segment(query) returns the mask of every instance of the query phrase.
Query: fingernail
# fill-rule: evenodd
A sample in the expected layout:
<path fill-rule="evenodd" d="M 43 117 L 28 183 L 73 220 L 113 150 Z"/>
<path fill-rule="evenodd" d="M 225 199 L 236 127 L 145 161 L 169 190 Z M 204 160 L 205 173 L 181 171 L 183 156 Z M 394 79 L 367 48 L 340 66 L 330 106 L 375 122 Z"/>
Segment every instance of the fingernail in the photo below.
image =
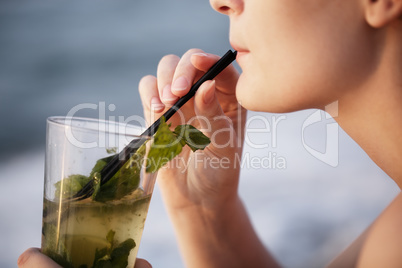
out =
<path fill-rule="evenodd" d="M 163 110 L 165 106 L 160 100 L 158 97 L 153 97 L 151 100 L 150 108 L 152 111 L 156 111 L 157 112 Z"/>
<path fill-rule="evenodd" d="M 163 88 L 162 93 L 162 98 L 163 102 L 165 102 L 169 103 L 174 102 L 177 98 L 177 96 L 173 95 L 173 93 L 171 91 L 171 86 L 169 85 L 167 85 Z"/>
<path fill-rule="evenodd" d="M 187 89 L 189 85 L 189 83 L 185 77 L 178 77 L 174 82 L 172 86 L 172 90 L 177 91 L 183 91 Z"/>
<path fill-rule="evenodd" d="M 212 80 L 209 85 L 209 87 L 208 89 L 204 91 L 203 100 L 205 104 L 211 104 L 215 96 L 215 89 L 214 91 L 215 85 L 215 80 Z"/>
<path fill-rule="evenodd" d="M 193 53 L 195 54 L 191 54 L 195 56 L 206 57 L 209 55 L 205 53 Z"/>

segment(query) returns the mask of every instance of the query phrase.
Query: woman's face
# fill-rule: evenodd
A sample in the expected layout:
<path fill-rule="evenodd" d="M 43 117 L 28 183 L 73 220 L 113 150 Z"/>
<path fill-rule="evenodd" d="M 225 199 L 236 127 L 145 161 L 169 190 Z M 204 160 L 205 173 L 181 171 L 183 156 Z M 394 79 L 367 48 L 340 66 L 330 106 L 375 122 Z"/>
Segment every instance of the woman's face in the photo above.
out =
<path fill-rule="evenodd" d="M 322 108 L 358 86 L 370 72 L 373 59 L 373 46 L 368 33 L 373 30 L 365 23 L 362 1 L 355 0 L 211 0 L 211 5 L 218 11 L 230 17 L 230 41 L 234 49 L 238 50 L 238 56 L 237 60 L 242 69 L 242 73 L 238 83 L 236 92 L 239 102 L 245 107 L 251 110 L 274 112 L 287 112 L 309 108 Z"/>

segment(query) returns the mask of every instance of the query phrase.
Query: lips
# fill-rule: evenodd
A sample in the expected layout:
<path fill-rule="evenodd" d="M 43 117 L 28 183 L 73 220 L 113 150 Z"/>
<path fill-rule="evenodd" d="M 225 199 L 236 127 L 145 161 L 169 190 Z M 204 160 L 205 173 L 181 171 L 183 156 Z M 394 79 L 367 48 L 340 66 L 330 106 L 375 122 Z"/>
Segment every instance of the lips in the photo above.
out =
<path fill-rule="evenodd" d="M 247 49 L 237 45 L 233 43 L 231 45 L 233 49 L 237 51 L 238 53 L 242 53 L 249 52 Z"/>
<path fill-rule="evenodd" d="M 242 69 L 243 69 L 244 65 L 245 67 L 245 62 L 246 62 L 248 57 L 246 57 L 250 54 L 249 51 L 241 50 L 237 50 L 237 53 L 236 60 Z"/>
<path fill-rule="evenodd" d="M 237 57 L 239 58 L 243 57 L 249 53 L 248 51 L 237 51 Z"/>
<path fill-rule="evenodd" d="M 237 52 L 236 60 L 237 60 L 240 66 L 241 66 L 241 62 L 245 60 L 244 59 L 249 53 L 249 51 L 245 48 L 240 46 L 235 43 L 231 43 L 232 48 L 236 50 Z"/>

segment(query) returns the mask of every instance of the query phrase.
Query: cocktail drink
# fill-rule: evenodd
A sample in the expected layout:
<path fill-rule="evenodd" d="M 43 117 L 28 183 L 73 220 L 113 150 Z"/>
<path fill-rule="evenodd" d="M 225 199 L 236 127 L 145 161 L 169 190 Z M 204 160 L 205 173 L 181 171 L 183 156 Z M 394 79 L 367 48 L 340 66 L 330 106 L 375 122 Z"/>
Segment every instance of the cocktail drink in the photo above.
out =
<path fill-rule="evenodd" d="M 146 143 L 130 156 L 129 161 L 123 163 L 117 173 L 106 183 L 100 184 L 100 171 L 111 159 L 133 139 L 139 139 L 138 135 L 142 132 L 142 128 L 129 125 L 92 119 L 52 117 L 47 120 L 47 138 L 42 237 L 41 251 L 64 267 L 134 267 L 134 265 L 152 194 L 156 173 L 145 173 L 146 158 L 150 146 Z M 85 198 L 77 198 L 76 194 L 90 181 L 92 185 L 91 194 Z"/>
<path fill-rule="evenodd" d="M 158 129 L 152 138 L 137 135 L 143 132 L 141 128 L 130 125 L 91 119 L 52 117 L 47 120 L 47 136 L 42 237 L 42 252 L 64 267 L 90 268 L 109 267 L 117 268 L 134 267 L 136 257 L 155 181 L 157 170 L 180 153 L 186 145 L 193 151 L 202 150 L 211 142 L 208 137 L 191 125 L 179 125 L 172 131 L 162 116 Z M 131 149 L 122 151 L 130 153 L 118 154 L 125 148 Z M 132 139 L 138 142 L 131 143 Z"/>

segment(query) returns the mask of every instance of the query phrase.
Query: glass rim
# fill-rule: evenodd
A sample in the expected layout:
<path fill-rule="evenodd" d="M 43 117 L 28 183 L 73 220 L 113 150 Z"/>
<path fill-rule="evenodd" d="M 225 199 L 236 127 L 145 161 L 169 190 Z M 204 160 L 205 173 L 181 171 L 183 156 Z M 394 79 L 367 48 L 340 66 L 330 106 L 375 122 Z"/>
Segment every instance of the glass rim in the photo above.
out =
<path fill-rule="evenodd" d="M 116 130 L 119 128 L 114 128 L 114 130 L 97 128 L 86 126 L 80 126 L 72 124 L 67 124 L 66 121 L 70 121 L 71 123 L 84 122 L 103 124 L 104 126 L 111 125 L 123 127 L 126 129 L 128 128 L 134 130 L 138 130 L 139 133 L 143 133 L 145 131 L 145 127 L 128 123 L 124 123 L 111 120 L 100 119 L 96 118 L 84 117 L 79 117 L 57 116 L 51 116 L 46 119 L 46 122 L 55 125 L 62 127 L 70 127 L 76 129 L 88 131 L 95 131 L 99 133 L 105 133 L 115 135 L 122 135 L 131 137 L 135 138 L 139 138 L 150 139 L 151 137 L 147 135 L 137 134 L 132 134 L 126 132 L 122 133 Z"/>

